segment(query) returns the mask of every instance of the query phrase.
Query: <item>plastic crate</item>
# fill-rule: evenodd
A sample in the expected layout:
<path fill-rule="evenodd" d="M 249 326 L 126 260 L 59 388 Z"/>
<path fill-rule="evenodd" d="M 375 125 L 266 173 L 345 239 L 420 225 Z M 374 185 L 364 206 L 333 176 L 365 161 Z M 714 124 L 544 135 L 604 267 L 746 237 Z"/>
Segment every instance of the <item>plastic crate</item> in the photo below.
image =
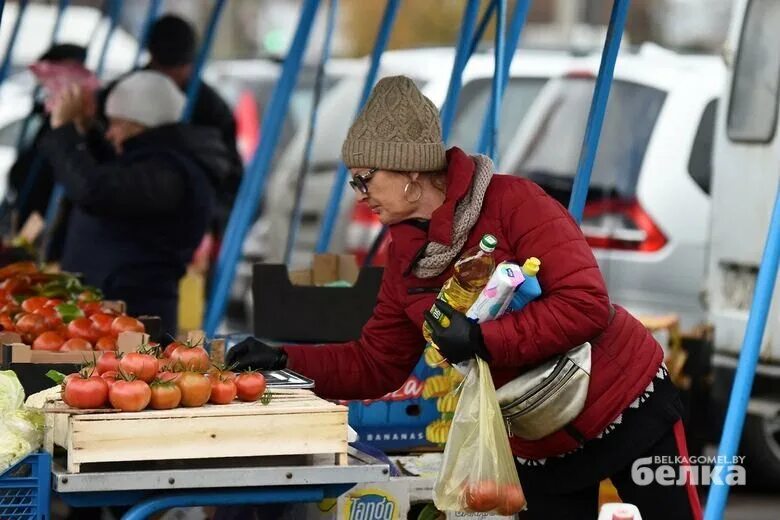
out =
<path fill-rule="evenodd" d="M 49 454 L 45 452 L 37 452 L 29 455 L 0 475 L 0 520 L 42 520 L 50 518 L 50 497 L 51 459 Z"/>

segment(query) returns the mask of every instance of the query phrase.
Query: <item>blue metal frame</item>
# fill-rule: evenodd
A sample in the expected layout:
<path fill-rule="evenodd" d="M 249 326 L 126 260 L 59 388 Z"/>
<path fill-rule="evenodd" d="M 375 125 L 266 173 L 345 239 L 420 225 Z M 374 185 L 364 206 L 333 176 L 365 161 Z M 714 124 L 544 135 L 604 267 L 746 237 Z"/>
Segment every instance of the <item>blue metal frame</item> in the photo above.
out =
<path fill-rule="evenodd" d="M 162 4 L 162 0 L 150 0 L 146 15 L 138 37 L 138 47 L 136 55 L 133 62 L 133 67 L 138 69 L 144 51 L 146 48 L 151 29 L 159 14 Z"/>
<path fill-rule="evenodd" d="M 191 117 L 201 84 L 201 74 L 205 63 L 208 58 L 219 21 L 225 5 L 225 0 L 216 0 L 207 27 L 199 52 L 193 67 L 193 71 L 187 89 L 187 101 L 182 114 L 182 122 L 189 122 Z"/>
<path fill-rule="evenodd" d="M 513 13 L 504 47 L 504 58 L 499 87 L 498 106 L 498 115 L 500 118 L 500 109 L 510 76 L 510 68 L 524 28 L 532 0 L 518 0 Z M 493 121 L 491 112 L 486 112 L 477 148 L 482 153 L 487 153 L 491 156 L 497 165 L 499 161 L 497 143 L 500 125 L 500 121 Z M 488 145 L 492 138 L 493 152 L 488 153 Z M 496 78 L 494 78 L 494 87 Z"/>
<path fill-rule="evenodd" d="M 477 49 L 481 40 L 492 17 L 495 12 L 497 5 L 497 0 L 492 0 L 483 14 L 483 15 L 472 38 L 468 56 L 472 56 Z"/>
<path fill-rule="evenodd" d="M 614 73 L 614 69 L 631 0 L 614 0 L 610 20 L 595 87 L 576 176 L 574 182 L 568 210 L 577 222 L 581 223 L 592 171 L 594 165 L 610 90 Z"/>
<path fill-rule="evenodd" d="M 718 460 L 731 461 L 736 455 L 743 428 L 761 347 L 778 272 L 778 266 L 780 259 L 780 187 L 778 187 L 765 246 L 757 277 L 755 290 L 733 384 L 718 453 Z M 704 516 L 705 520 L 721 520 L 728 498 L 729 488 L 727 484 L 713 481 L 710 487 Z"/>
<path fill-rule="evenodd" d="M 400 4 L 400 0 L 388 0 L 380 26 L 371 57 L 371 62 L 366 77 L 357 112 L 358 115 L 368 99 L 376 79 L 382 55 L 386 47 Z M 324 214 L 319 236 L 315 249 L 317 253 L 324 253 L 328 251 L 333 232 L 338 216 L 342 198 L 344 193 L 348 172 L 346 165 L 340 162 Z"/>
<path fill-rule="evenodd" d="M 28 4 L 28 0 L 19 0 L 17 15 L 9 40 L 0 70 L 0 84 L 1 86 L 7 76 L 11 66 L 13 50 L 15 46 L 18 35 Z M 3 3 L 0 7 L 1 10 L 4 8 L 4 0 Z"/>
<path fill-rule="evenodd" d="M 496 28 L 494 52 L 494 58 L 495 62 L 489 109 L 487 113 L 490 123 L 489 125 L 483 125 L 483 130 L 487 127 L 488 131 L 483 133 L 486 143 L 480 143 L 479 151 L 489 156 L 497 163 L 496 152 L 496 143 L 500 122 L 500 108 L 506 83 L 504 79 L 508 71 L 505 70 L 505 61 L 512 61 L 505 58 L 506 48 L 505 20 L 506 10 L 506 0 L 496 0 L 497 9 L 496 14 Z"/>
<path fill-rule="evenodd" d="M 111 40 L 118 25 L 123 3 L 122 0 L 109 0 L 107 13 L 109 24 L 101 49 L 97 65 L 96 66 L 95 73 L 98 78 L 102 77 L 105 67 L 107 55 Z"/>
<path fill-rule="evenodd" d="M 310 166 L 320 102 L 322 94 L 326 63 L 329 59 L 333 33 L 336 25 L 336 16 L 338 9 L 338 0 L 330 0 L 327 17 L 326 28 L 320 61 L 318 68 L 308 132 L 304 153 L 297 182 L 284 256 L 284 263 L 289 264 L 294 248 L 302 216 L 302 196 L 304 191 L 306 175 Z"/>
<path fill-rule="evenodd" d="M 70 4 L 70 0 L 59 0 L 58 4 L 58 8 L 57 15 L 55 19 L 55 23 L 52 31 L 51 40 L 52 45 L 57 42 L 59 38 L 59 35 L 65 11 Z"/>
<path fill-rule="evenodd" d="M 472 51 L 477 46 L 471 44 L 476 20 L 479 9 L 479 0 L 468 0 L 464 10 L 463 19 L 459 34 L 448 91 L 440 113 L 443 141 L 447 143 L 454 118 L 462 82 L 462 75 Z"/>
<path fill-rule="evenodd" d="M 256 151 L 244 176 L 228 223 L 220 252 L 214 272 L 212 292 L 209 299 L 204 321 L 204 330 L 209 337 L 214 335 L 224 314 L 231 285 L 240 256 L 244 239 L 250 227 L 263 193 L 266 177 L 278 140 L 291 95 L 294 89 L 305 50 L 314 20 L 319 0 L 305 0 L 293 40 L 278 81 L 263 117 L 261 139 Z"/>

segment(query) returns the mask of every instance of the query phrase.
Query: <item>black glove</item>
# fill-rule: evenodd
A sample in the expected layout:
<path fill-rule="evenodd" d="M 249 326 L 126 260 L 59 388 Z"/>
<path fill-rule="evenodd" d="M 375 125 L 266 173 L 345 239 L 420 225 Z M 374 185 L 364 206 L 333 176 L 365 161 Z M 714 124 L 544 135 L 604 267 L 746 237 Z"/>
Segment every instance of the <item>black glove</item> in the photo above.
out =
<path fill-rule="evenodd" d="M 450 321 L 450 325 L 446 327 L 442 326 L 434 317 L 429 310 L 425 312 L 425 320 L 432 330 L 432 340 L 446 359 L 452 364 L 470 360 L 477 356 L 489 362 L 491 357 L 485 345 L 479 324 L 469 319 L 462 313 L 451 307 L 447 302 L 437 299 L 434 304 Z"/>
<path fill-rule="evenodd" d="M 283 349 L 269 346 L 253 337 L 248 337 L 228 350 L 226 357 L 226 366 L 231 367 L 235 370 L 239 371 L 248 369 L 263 370 L 274 370 L 286 368 L 287 362 L 287 355 Z"/>

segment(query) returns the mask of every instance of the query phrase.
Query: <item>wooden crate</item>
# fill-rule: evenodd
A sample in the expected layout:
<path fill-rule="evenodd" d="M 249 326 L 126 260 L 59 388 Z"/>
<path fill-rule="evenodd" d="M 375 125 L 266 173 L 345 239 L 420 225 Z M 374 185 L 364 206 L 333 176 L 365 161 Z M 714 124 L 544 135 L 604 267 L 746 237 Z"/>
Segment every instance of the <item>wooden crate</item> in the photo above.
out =
<path fill-rule="evenodd" d="M 111 462 L 184 460 L 289 455 L 334 454 L 339 465 L 347 464 L 347 408 L 321 399 L 306 390 L 274 390 L 270 404 L 236 402 L 228 405 L 208 405 L 197 408 L 180 408 L 162 411 L 150 410 L 134 413 L 72 410 L 59 401 L 47 404 L 47 429 L 44 447 L 51 452 L 55 444 L 67 449 L 67 471 L 79 474 L 81 464 Z"/>

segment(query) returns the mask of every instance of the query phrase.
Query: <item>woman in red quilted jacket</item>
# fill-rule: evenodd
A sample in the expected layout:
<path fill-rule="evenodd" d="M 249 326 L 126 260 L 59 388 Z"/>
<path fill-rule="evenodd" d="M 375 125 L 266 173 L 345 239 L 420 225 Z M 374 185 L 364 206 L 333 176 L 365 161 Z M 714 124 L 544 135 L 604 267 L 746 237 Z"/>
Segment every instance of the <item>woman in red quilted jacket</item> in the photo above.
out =
<path fill-rule="evenodd" d="M 381 79 L 347 137 L 341 154 L 353 177 L 350 183 L 360 197 L 390 230 L 392 241 L 375 309 L 357 341 L 317 347 L 287 346 L 276 350 L 251 337 L 230 350 L 228 360 L 242 367 L 267 368 L 288 367 L 315 380 L 317 394 L 330 399 L 376 399 L 399 388 L 420 358 L 426 345 L 421 330 L 426 314 L 461 251 L 477 244 L 486 232 L 497 237 L 496 260 L 522 262 L 533 255 L 542 261 L 539 279 L 544 294 L 521 310 L 478 325 L 453 311 L 450 328 L 434 332 L 434 341 L 451 364 L 479 356 L 488 361 L 497 389 L 525 370 L 587 341 L 592 343 L 592 371 L 585 407 L 576 419 L 559 431 L 535 441 L 509 437 L 532 518 L 588 519 L 597 517 L 599 481 L 610 477 L 624 501 L 637 505 L 644 518 L 687 519 L 701 516 L 696 490 L 689 482 L 667 486 L 656 483 L 638 485 L 632 478 L 632 465 L 643 464 L 642 457 L 686 457 L 680 401 L 662 362 L 662 349 L 640 322 L 621 307 L 611 304 L 597 263 L 578 226 L 563 207 L 530 180 L 495 174 L 492 161 L 484 156 L 470 156 L 456 147 L 445 152 L 437 109 L 406 77 Z M 679 465 L 673 464 L 677 475 L 682 475 Z"/>

